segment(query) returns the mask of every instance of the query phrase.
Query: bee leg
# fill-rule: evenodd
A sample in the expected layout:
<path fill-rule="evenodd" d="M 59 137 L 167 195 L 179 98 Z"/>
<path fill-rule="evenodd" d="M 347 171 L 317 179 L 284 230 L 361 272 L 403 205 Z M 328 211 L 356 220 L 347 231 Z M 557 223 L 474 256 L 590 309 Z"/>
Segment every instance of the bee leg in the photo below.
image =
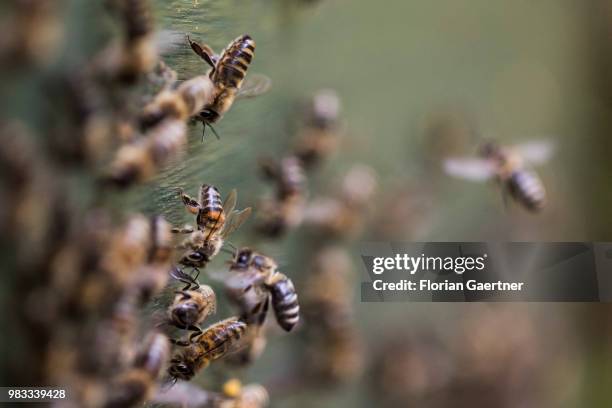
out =
<path fill-rule="evenodd" d="M 192 233 L 194 230 L 193 226 L 187 225 L 186 225 L 182 227 L 173 227 L 171 230 L 171 232 L 176 234 L 180 233 L 181 234 Z"/>
<path fill-rule="evenodd" d="M 170 342 L 175 345 L 178 346 L 185 347 L 190 345 L 191 343 L 188 341 L 182 340 L 170 339 Z"/>
<path fill-rule="evenodd" d="M 214 128 L 214 127 L 209 124 L 210 125 L 208 125 L 213 133 L 217 139 L 218 140 L 220 140 L 220 138 L 218 134 Z"/>

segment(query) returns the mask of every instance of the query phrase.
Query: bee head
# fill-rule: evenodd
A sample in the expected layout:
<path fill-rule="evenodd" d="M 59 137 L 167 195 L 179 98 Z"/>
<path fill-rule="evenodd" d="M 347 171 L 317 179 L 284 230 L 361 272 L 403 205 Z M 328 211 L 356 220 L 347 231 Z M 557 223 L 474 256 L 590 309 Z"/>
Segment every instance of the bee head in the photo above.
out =
<path fill-rule="evenodd" d="M 189 365 L 182 361 L 178 359 L 172 359 L 171 364 L 168 370 L 170 376 L 175 379 L 190 380 L 194 375 L 193 369 Z"/>
<path fill-rule="evenodd" d="M 251 259 L 252 253 L 253 253 L 251 249 L 249 248 L 241 248 L 241 249 L 237 251 L 235 257 L 234 256 L 233 266 L 239 268 L 247 268 Z"/>
<path fill-rule="evenodd" d="M 482 157 L 489 158 L 497 158 L 500 154 L 500 150 L 501 152 L 500 146 L 494 141 L 490 140 L 485 142 L 480 146 L 479 153 Z"/>
<path fill-rule="evenodd" d="M 180 262 L 182 265 L 198 267 L 203 265 L 210 260 L 207 254 L 201 249 L 197 249 L 199 250 L 194 250 L 187 253 L 182 257 Z"/>
<path fill-rule="evenodd" d="M 172 308 L 172 318 L 175 323 L 182 327 L 187 327 L 195 323 L 199 316 L 199 306 L 195 301 L 191 300 L 187 300 Z"/>

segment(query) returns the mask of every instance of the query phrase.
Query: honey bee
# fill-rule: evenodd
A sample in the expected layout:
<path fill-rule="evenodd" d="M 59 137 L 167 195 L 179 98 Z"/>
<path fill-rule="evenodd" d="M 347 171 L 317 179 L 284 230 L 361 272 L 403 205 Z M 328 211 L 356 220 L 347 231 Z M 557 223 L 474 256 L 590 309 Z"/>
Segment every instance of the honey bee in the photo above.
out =
<path fill-rule="evenodd" d="M 111 383 L 108 391 L 109 395 L 107 402 L 104 406 L 110 408 L 116 407 L 135 406 L 144 402 L 151 398 L 156 390 L 157 386 L 157 380 L 170 356 L 170 343 L 167 337 L 160 333 L 152 333 L 145 342 L 145 346 L 141 352 L 136 356 L 132 368 L 128 370 Z"/>
<path fill-rule="evenodd" d="M 135 288 L 138 292 L 138 297 L 141 303 L 145 302 L 161 292 L 168 282 L 168 272 L 171 267 L 171 263 L 174 252 L 173 241 L 170 224 L 161 216 L 155 216 L 150 218 L 150 236 L 147 248 L 147 258 L 145 263 L 136 276 Z"/>
<path fill-rule="evenodd" d="M 480 158 L 449 158 L 444 161 L 444 170 L 450 175 L 456 177 L 474 181 L 482 181 L 494 179 L 500 184 L 505 198 L 507 193 L 517 202 L 529 211 L 538 212 L 546 205 L 546 192 L 541 180 L 535 172 L 530 169 L 529 165 L 543 164 L 551 158 L 554 150 L 553 144 L 546 140 L 538 140 L 511 147 L 501 146 L 493 142 L 484 143 L 480 149 Z"/>
<path fill-rule="evenodd" d="M 185 341 L 175 341 L 175 344 L 183 347 L 173 356 L 168 372 L 170 376 L 175 379 L 189 380 L 194 377 L 196 373 L 208 366 L 210 363 L 227 355 L 235 351 L 240 344 L 240 341 L 247 328 L 247 324 L 236 317 L 232 317 L 216 323 L 203 330 L 201 334 L 187 342 Z"/>
<path fill-rule="evenodd" d="M 242 319 L 253 324 L 260 326 L 264 323 L 267 313 L 269 297 L 272 305 L 279 326 L 286 331 L 291 331 L 299 321 L 299 307 L 297 294 L 292 281 L 285 275 L 279 272 L 276 262 L 271 258 L 255 252 L 248 248 L 242 248 L 236 252 L 230 267 L 231 276 L 226 280 L 226 290 L 230 299 L 240 307 Z"/>
<path fill-rule="evenodd" d="M 187 233 L 191 235 L 179 246 L 187 250 L 180 260 L 181 265 L 197 268 L 204 267 L 215 256 L 219 253 L 227 237 L 238 228 L 247 220 L 251 213 L 250 207 L 239 211 L 235 209 L 237 198 L 236 190 L 231 191 L 222 205 L 221 202 L 221 195 L 216 187 L 205 184 L 200 187 L 199 200 L 191 197 L 181 191 L 180 196 L 183 203 L 188 211 L 196 216 L 197 230 L 190 226 L 173 229 L 177 233 Z"/>
<path fill-rule="evenodd" d="M 41 0 L 37 1 L 23 0 L 10 1 L 13 10 L 9 18 L 4 18 L 0 27 L 0 66 L 7 64 L 26 63 L 42 64 L 48 62 L 54 56 L 64 32 L 64 26 L 60 18 L 61 8 L 58 3 L 52 0 Z M 5 6 L 3 12 L 7 11 Z"/>
<path fill-rule="evenodd" d="M 338 145 L 340 122 L 339 124 L 340 101 L 338 96 L 334 90 L 319 90 L 312 99 L 307 109 L 305 116 L 305 125 L 298 134 L 296 144 L 294 148 L 294 154 L 299 158 L 306 169 L 311 168 L 320 162 L 323 158 L 328 156 L 337 149 Z"/>
<path fill-rule="evenodd" d="M 301 162 L 296 156 L 289 156 L 282 159 L 278 162 L 268 159 L 261 159 L 260 166 L 265 177 L 275 182 L 276 186 L 276 193 L 274 199 L 262 202 L 261 220 L 258 230 L 262 233 L 269 236 L 279 236 L 288 230 L 299 226 L 302 222 L 305 203 L 307 195 L 306 179 Z"/>
<path fill-rule="evenodd" d="M 164 80 L 166 83 L 162 89 L 149 104 L 144 107 L 139 119 L 140 127 L 144 131 L 153 127 L 166 119 L 175 119 L 185 121 L 202 111 L 204 107 L 211 103 L 215 90 L 213 83 L 209 77 L 205 75 L 200 75 L 183 82 L 175 88 L 171 87 L 175 81 L 175 72 L 165 68 L 167 72 L 162 74 L 168 77 Z"/>
<path fill-rule="evenodd" d="M 322 235 L 336 238 L 343 237 L 354 237 L 360 233 L 366 220 L 368 207 L 377 187 L 377 180 L 376 175 L 370 167 L 359 164 L 353 166 L 346 175 L 343 180 L 339 193 L 332 196 L 318 198 L 311 201 L 304 211 L 304 224 L 314 229 Z"/>
<path fill-rule="evenodd" d="M 179 328 L 193 331 L 192 338 L 202 333 L 202 329 L 198 326 L 209 316 L 215 313 L 216 309 L 216 297 L 212 288 L 207 285 L 200 285 L 197 281 L 197 276 L 193 277 L 176 268 L 170 273 L 174 278 L 187 284 L 182 290 L 177 291 L 173 302 L 170 306 L 168 312 L 169 321 L 175 326 Z"/>
<path fill-rule="evenodd" d="M 223 384 L 223 397 L 219 404 L 219 408 L 261 408 L 269 405 L 269 395 L 266 389 L 262 386 L 258 384 L 252 384 L 244 385 L 237 379 L 234 378 L 227 381 Z"/>
<path fill-rule="evenodd" d="M 315 257 L 306 281 L 303 294 L 304 302 L 306 335 L 308 337 L 305 362 L 306 372 L 310 373 L 317 381 L 328 382 L 346 382 L 358 376 L 363 367 L 363 348 L 361 344 L 352 311 L 352 293 L 350 277 L 353 272 L 351 259 L 345 250 L 335 247 L 323 248 Z"/>
<path fill-rule="evenodd" d="M 270 79 L 262 75 L 253 75 L 245 82 L 245 76 L 254 56 L 255 42 L 249 35 L 242 35 L 231 42 L 219 56 L 207 45 L 196 42 L 187 37 L 190 46 L 194 52 L 208 64 L 212 67 L 207 74 L 212 81 L 215 87 L 213 100 L 199 112 L 195 119 L 203 123 L 205 132 L 206 126 L 210 127 L 218 139 L 218 135 L 211 125 L 219 121 L 231 107 L 235 99 L 243 97 L 252 97 L 260 95 L 268 91 L 271 85 Z"/>
<path fill-rule="evenodd" d="M 124 37 L 121 41 L 112 44 L 104 50 L 94 59 L 93 66 L 94 72 L 105 78 L 126 83 L 133 83 L 142 75 L 151 71 L 157 62 L 158 58 L 154 35 L 152 14 L 148 0 L 122 0 L 111 2 L 111 5 L 120 16 L 123 23 Z"/>
<path fill-rule="evenodd" d="M 108 172 L 104 177 L 105 181 L 118 187 L 127 187 L 135 183 L 144 182 L 152 177 L 172 159 L 178 157 L 185 150 L 187 126 L 184 121 L 174 119 L 163 121 L 133 142 L 121 146 L 118 150 Z"/>

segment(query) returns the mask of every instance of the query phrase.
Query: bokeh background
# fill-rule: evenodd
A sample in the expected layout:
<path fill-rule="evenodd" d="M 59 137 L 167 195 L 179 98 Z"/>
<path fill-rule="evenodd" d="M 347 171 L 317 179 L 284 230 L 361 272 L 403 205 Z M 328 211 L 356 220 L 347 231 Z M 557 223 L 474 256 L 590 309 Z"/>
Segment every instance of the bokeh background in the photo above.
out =
<path fill-rule="evenodd" d="M 440 0 L 432 1 L 265 0 L 243 1 L 155 0 L 155 13 L 159 28 L 192 35 L 219 50 L 239 34 L 248 33 L 258 42 L 252 70 L 270 76 L 274 85 L 267 95 L 237 103 L 216 128 L 222 140 L 209 137 L 201 144 L 199 126 L 192 127 L 188 155 L 145 185 L 103 199 L 106 205 L 118 209 L 165 215 L 175 225 L 191 221 L 174 194 L 178 186 L 194 194 L 201 183 L 215 184 L 224 192 L 237 188 L 241 206 L 252 205 L 270 188 L 256 175 L 257 159 L 263 155 L 284 155 L 295 141 L 301 104 L 320 88 L 334 88 L 341 100 L 345 129 L 339 151 L 308 178 L 311 197 L 332 193 L 354 163 L 365 163 L 376 171 L 379 186 L 362 236 L 333 243 L 351 251 L 354 268 L 350 277 L 354 321 L 363 371 L 356 370 L 353 378 L 326 384 L 306 381 L 300 370 L 310 342 L 303 332 L 271 336 L 266 352 L 250 369 L 234 372 L 248 381 L 269 384 L 273 406 L 443 406 L 604 407 L 612 404 L 612 343 L 611 308 L 604 304 L 368 304 L 359 302 L 359 282 L 363 273 L 356 250 L 360 240 L 469 241 L 608 241 L 612 239 L 611 197 L 612 69 L 612 3 L 608 1 L 545 0 L 537 1 Z M 452 180 L 440 171 L 440 159 L 446 155 L 472 154 L 483 137 L 510 144 L 542 137 L 552 139 L 558 147 L 554 159 L 539 170 L 549 193 L 549 206 L 540 214 L 532 215 L 515 206 L 504 207 L 496 186 Z M 318 251 L 308 232 L 298 229 L 279 241 L 259 239 L 248 224 L 231 239 L 234 244 L 254 246 L 278 258 L 284 272 L 301 287 L 309 275 L 309 262 Z M 37 78 L 21 73 L 1 81 L 4 114 L 23 117 L 35 128 L 44 107 L 37 106 Z M 71 1 L 65 16 L 68 29 L 62 62 L 103 41 L 88 25 L 102 10 L 89 2 Z M 180 35 L 164 59 L 184 79 L 200 74 L 208 68 L 188 48 Z M 224 367 L 198 378 L 204 386 L 214 386 Z M 223 269 L 223 260 L 218 259 L 211 269 Z"/>

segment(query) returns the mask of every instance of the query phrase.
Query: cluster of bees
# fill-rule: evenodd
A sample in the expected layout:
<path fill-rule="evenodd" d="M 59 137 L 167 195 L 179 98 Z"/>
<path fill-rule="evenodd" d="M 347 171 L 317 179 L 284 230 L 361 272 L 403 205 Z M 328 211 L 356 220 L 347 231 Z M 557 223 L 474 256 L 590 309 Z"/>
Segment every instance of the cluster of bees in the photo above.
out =
<path fill-rule="evenodd" d="M 196 120 L 217 135 L 213 127 L 239 98 L 256 96 L 270 89 L 270 80 L 264 76 L 245 77 L 255 51 L 255 42 L 248 34 L 237 37 L 217 56 L 210 47 L 187 38 L 187 44 L 210 68 L 206 74 L 182 81 L 159 58 L 148 0 L 110 0 L 107 7 L 119 19 L 124 38 L 110 44 L 81 67 L 54 78 L 53 96 L 62 96 L 56 108 L 66 110 L 51 121 L 43 152 L 23 124 L 3 120 L 0 130 L 3 172 L 0 187 L 8 198 L 0 206 L 0 223 L 8 245 L 14 247 L 16 279 L 24 295 L 15 300 L 23 327 L 33 332 L 31 350 L 35 350 L 40 370 L 21 371 L 18 361 L 13 364 L 24 385 L 53 384 L 70 388 L 70 398 L 57 406 L 117 407 L 135 406 L 164 395 L 159 388 L 171 389 L 178 380 L 189 381 L 212 362 L 224 358 L 238 364 L 252 363 L 263 351 L 266 341 L 264 326 L 270 307 L 280 328 L 291 332 L 301 319 L 296 288 L 271 257 L 246 247 L 228 251 L 225 239 L 251 215 L 251 209 L 235 210 L 237 195 L 233 189 L 222 203 L 218 188 L 203 184 L 196 199 L 181 191 L 180 198 L 186 209 L 196 217 L 194 226 L 172 227 L 163 217 L 135 214 L 124 217 L 85 202 L 72 205 L 68 175 L 66 164 L 92 168 L 102 182 L 92 188 L 95 197 L 112 187 L 125 187 L 148 180 L 186 150 L 189 121 Z M 10 34 L 0 44 L 1 56 L 21 55 L 28 64 L 37 64 L 35 39 L 25 36 L 35 24 L 41 29 L 61 27 L 60 10 L 51 2 L 15 1 L 14 12 L 24 24 L 1 28 Z M 223 251 L 231 253 L 229 276 L 225 281 L 225 292 L 239 313 L 204 327 L 205 321 L 216 312 L 217 296 L 210 286 L 198 283 L 199 273 L 216 256 Z M 270 401 L 266 389 L 257 384 L 243 385 L 235 379 L 228 381 L 221 392 L 206 392 L 211 407 L 263 407 Z M 146 310 L 177 283 L 182 285 L 164 312 L 147 316 Z M 159 87 L 141 108 L 133 109 L 150 87 Z M 187 235 L 177 246 L 176 234 Z"/>

